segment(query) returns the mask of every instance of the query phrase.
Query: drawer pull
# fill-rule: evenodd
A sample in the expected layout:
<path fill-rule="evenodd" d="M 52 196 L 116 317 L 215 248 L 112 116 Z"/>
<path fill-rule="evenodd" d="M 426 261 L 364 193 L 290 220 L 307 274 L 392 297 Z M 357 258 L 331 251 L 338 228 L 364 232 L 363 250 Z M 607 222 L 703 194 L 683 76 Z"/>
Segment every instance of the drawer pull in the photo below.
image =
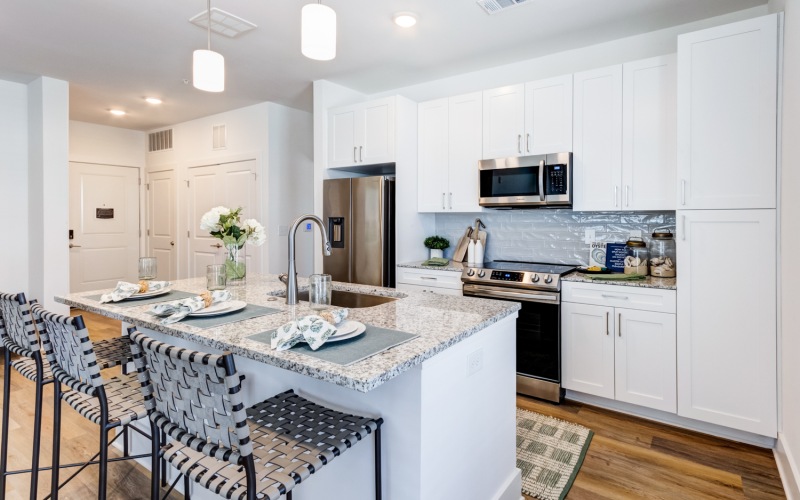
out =
<path fill-rule="evenodd" d="M 627 300 L 630 299 L 628 298 L 630 297 L 618 295 L 602 294 L 600 295 L 604 298 Z"/>
<path fill-rule="evenodd" d="M 423 279 L 428 280 L 436 280 L 439 278 L 435 277 L 422 276 L 419 278 Z"/>

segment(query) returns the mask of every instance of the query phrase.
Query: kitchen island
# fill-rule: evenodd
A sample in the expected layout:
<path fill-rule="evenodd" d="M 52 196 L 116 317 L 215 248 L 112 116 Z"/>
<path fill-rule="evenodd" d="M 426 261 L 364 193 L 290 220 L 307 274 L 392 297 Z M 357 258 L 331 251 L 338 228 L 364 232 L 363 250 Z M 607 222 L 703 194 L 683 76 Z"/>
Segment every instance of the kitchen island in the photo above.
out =
<path fill-rule="evenodd" d="M 384 419 L 382 450 L 384 499 L 439 499 L 443 498 L 516 499 L 520 498 L 520 474 L 515 464 L 515 320 L 519 307 L 517 303 L 438 295 L 334 282 L 334 289 L 393 297 L 398 300 L 372 307 L 351 309 L 349 318 L 372 326 L 412 333 L 419 337 L 346 367 L 290 350 L 275 353 L 268 345 L 248 337 L 272 330 L 294 318 L 312 313 L 305 301 L 288 307 L 279 296 L 286 290 L 275 276 L 248 275 L 246 286 L 230 287 L 235 299 L 278 310 L 273 314 L 204 329 L 182 323 L 164 325 L 147 312 L 151 305 L 103 304 L 92 298 L 100 291 L 79 293 L 55 298 L 59 302 L 120 320 L 158 339 L 183 347 L 217 353 L 224 351 L 234 352 L 238 370 L 246 376 L 244 398 L 249 405 L 290 388 L 329 407 Z M 293 491 L 295 500 L 326 498 L 368 499 L 374 497 L 372 442 L 354 447 Z M 172 289 L 200 294 L 205 288 L 205 278 L 175 281 Z M 206 492 L 196 486 L 192 495 L 206 499 Z M 301 291 L 306 288 L 305 280 L 299 279 Z M 137 452 L 147 445 L 139 442 Z"/>

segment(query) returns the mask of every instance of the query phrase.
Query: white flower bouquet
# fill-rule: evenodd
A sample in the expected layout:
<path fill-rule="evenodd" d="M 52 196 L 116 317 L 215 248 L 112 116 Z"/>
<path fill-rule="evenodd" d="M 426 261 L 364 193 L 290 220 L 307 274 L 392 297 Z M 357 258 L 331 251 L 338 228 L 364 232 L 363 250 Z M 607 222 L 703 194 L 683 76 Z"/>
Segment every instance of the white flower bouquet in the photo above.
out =
<path fill-rule="evenodd" d="M 208 231 L 212 236 L 221 239 L 227 250 L 226 263 L 226 270 L 230 280 L 240 280 L 244 278 L 246 272 L 243 254 L 240 259 L 240 251 L 247 242 L 257 247 L 261 245 L 267 240 L 264 228 L 256 219 L 241 220 L 242 207 L 232 210 L 223 206 L 213 208 L 202 216 L 200 224 L 201 229 Z"/>

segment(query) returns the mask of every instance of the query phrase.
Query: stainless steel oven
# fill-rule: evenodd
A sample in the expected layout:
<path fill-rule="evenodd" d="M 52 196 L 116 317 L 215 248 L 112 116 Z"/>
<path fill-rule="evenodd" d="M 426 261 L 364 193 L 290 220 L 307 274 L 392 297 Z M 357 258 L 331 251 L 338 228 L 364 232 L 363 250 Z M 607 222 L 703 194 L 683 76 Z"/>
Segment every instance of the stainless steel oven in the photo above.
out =
<path fill-rule="evenodd" d="M 479 267 L 466 269 L 462 274 L 463 290 L 464 295 L 484 298 L 519 302 L 522 306 L 517 319 L 516 350 L 517 392 L 554 402 L 560 402 L 563 397 L 561 385 L 561 370 L 560 277 L 575 268 L 570 266 L 502 261 L 494 261 Z"/>
<path fill-rule="evenodd" d="M 556 154 L 541 155 L 485 160 L 479 161 L 479 189 L 480 193 L 479 204 L 486 207 L 505 208 L 566 207 L 572 206 L 572 153 L 560 153 Z"/>

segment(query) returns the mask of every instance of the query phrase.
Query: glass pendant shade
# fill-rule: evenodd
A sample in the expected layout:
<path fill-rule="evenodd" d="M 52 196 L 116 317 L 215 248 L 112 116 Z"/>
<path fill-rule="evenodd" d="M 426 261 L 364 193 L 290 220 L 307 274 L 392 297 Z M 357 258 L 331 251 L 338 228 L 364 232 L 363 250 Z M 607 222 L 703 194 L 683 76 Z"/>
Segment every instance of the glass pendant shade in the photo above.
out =
<path fill-rule="evenodd" d="M 195 50 L 193 53 L 193 86 L 200 90 L 211 92 L 220 92 L 224 91 L 225 81 L 225 76 L 224 57 L 219 53 L 209 50 Z"/>
<path fill-rule="evenodd" d="M 303 55 L 311 59 L 325 61 L 334 59 L 336 55 L 336 12 L 331 8 L 321 4 L 308 4 L 303 7 L 301 13 L 301 51 Z"/>

